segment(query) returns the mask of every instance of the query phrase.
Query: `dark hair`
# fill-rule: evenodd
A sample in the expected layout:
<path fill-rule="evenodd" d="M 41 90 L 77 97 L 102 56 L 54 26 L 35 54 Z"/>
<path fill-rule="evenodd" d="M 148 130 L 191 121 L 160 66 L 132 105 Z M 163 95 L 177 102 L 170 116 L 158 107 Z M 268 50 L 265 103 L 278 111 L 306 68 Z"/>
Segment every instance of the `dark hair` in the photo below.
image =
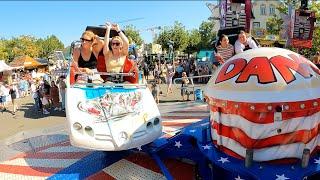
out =
<path fill-rule="evenodd" d="M 224 37 L 228 38 L 228 36 L 224 34 L 221 34 L 218 41 L 219 41 L 219 44 L 221 42 Z"/>
<path fill-rule="evenodd" d="M 239 34 L 246 34 L 246 32 L 242 30 L 241 31 L 240 29 Z"/>

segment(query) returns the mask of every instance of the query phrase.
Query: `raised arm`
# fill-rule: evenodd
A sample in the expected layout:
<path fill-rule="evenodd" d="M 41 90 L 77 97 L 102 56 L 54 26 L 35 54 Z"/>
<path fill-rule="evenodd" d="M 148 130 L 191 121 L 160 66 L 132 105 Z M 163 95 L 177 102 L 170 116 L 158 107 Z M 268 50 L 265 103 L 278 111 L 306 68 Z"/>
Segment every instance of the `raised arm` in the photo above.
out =
<path fill-rule="evenodd" d="M 106 24 L 106 31 L 104 40 L 104 44 L 103 53 L 105 57 L 109 54 L 110 51 L 109 46 L 109 40 L 111 25 L 108 21 Z"/>
<path fill-rule="evenodd" d="M 123 42 L 123 47 L 122 51 L 123 55 L 128 55 L 129 41 L 125 34 L 122 32 L 118 24 L 113 24 L 115 30 L 117 31 Z"/>

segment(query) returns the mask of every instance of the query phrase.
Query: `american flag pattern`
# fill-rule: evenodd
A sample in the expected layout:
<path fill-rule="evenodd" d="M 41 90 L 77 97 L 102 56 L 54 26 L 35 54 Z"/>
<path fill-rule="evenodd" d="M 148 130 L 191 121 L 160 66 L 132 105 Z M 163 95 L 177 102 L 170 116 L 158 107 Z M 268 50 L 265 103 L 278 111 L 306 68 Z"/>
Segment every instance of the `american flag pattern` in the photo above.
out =
<path fill-rule="evenodd" d="M 44 179 L 75 178 L 70 176 L 65 176 L 59 173 L 74 165 L 79 164 L 82 159 L 90 157 L 93 154 L 98 152 L 71 146 L 70 142 L 65 137 L 59 142 L 58 142 L 36 148 L 34 150 L 19 154 L 13 158 L 0 162 L 0 179 Z M 129 155 L 124 157 L 92 174 L 86 177 L 89 179 L 166 179 L 155 161 L 148 155 L 137 150 Z M 160 110 L 164 113 L 163 118 L 164 132 L 163 137 L 167 138 L 172 137 L 175 133 L 179 131 L 184 127 L 191 124 L 191 123 L 200 121 L 203 117 L 207 117 L 209 113 L 206 104 L 194 102 L 181 102 L 179 103 L 175 103 L 161 104 Z M 195 175 L 195 169 L 194 165 L 173 159 L 165 159 L 164 162 L 171 174 L 176 179 L 192 179 Z M 95 167 L 94 163 L 86 165 L 80 165 L 81 168 Z M 60 176 L 55 175 L 60 174 Z"/>

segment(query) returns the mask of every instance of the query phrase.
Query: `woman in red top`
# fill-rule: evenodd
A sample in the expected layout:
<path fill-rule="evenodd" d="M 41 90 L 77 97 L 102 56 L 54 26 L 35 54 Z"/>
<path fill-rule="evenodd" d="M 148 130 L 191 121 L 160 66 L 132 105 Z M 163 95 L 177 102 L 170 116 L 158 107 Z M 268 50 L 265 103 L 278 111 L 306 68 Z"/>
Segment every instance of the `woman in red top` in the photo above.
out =
<path fill-rule="evenodd" d="M 138 83 L 138 69 L 134 62 L 128 58 L 128 52 L 129 40 L 121 30 L 118 24 L 114 24 L 106 23 L 106 32 L 104 41 L 105 43 L 103 51 L 104 56 L 105 60 L 105 64 L 106 72 L 113 73 L 134 73 L 134 75 L 132 76 L 125 76 L 123 79 L 128 82 L 133 83 Z M 111 29 L 116 31 L 120 35 L 118 36 L 114 36 L 111 40 L 111 44 L 109 39 L 110 31 Z M 110 46 L 109 48 L 109 44 L 110 42 Z"/>

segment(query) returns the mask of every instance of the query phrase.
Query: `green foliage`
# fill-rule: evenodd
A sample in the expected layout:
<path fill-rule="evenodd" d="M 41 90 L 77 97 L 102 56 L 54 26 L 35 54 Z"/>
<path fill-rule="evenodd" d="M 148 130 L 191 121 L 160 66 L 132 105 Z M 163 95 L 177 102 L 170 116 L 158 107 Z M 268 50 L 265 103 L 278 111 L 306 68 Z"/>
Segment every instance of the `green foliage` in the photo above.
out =
<path fill-rule="evenodd" d="M 8 56 L 9 56 L 7 51 L 6 50 L 6 40 L 4 39 L 0 39 L 0 60 L 4 60 L 7 61 L 8 60 Z"/>
<path fill-rule="evenodd" d="M 158 36 L 158 37 L 155 42 L 156 42 L 156 43 L 161 45 L 163 49 L 168 50 L 168 42 L 170 41 L 171 35 L 171 28 L 169 27 L 164 27 Z"/>
<path fill-rule="evenodd" d="M 1 39 L 0 42 L 0 59 L 4 59 L 8 62 L 10 62 L 15 58 L 19 56 L 27 55 L 34 58 L 38 57 L 42 58 L 46 58 L 56 50 L 61 50 L 65 49 L 63 44 L 56 36 L 52 35 L 44 39 L 38 39 L 32 36 L 26 35 L 21 35 L 21 36 L 6 40 L 7 39 Z"/>
<path fill-rule="evenodd" d="M 168 42 L 173 40 L 174 44 L 174 50 L 184 51 L 185 52 L 189 54 L 196 52 L 201 49 L 212 49 L 212 42 L 215 38 L 216 37 L 216 33 L 213 29 L 214 25 L 211 21 L 205 21 L 200 25 L 199 29 L 200 30 L 196 29 L 189 31 L 187 31 L 184 26 L 180 23 L 176 21 L 173 27 L 164 27 L 160 33 L 156 41 L 156 43 L 162 45 L 163 49 L 168 50 Z"/>
<path fill-rule="evenodd" d="M 276 8 L 278 9 L 280 13 L 284 14 L 288 14 L 288 6 L 291 5 L 292 5 L 292 8 L 295 9 L 299 8 L 300 4 L 300 1 L 296 0 L 280 0 L 280 5 Z"/>
<path fill-rule="evenodd" d="M 281 27 L 282 23 L 283 25 L 283 20 L 279 17 L 275 15 L 272 15 L 274 16 L 268 18 L 267 20 L 266 27 L 268 34 L 276 35 L 280 35 L 279 34 Z"/>
<path fill-rule="evenodd" d="M 188 40 L 188 45 L 185 50 L 186 53 L 191 54 L 200 50 L 199 48 L 199 44 L 201 41 L 201 35 L 199 31 L 200 30 L 195 29 L 188 32 L 188 36 L 189 42 Z"/>
<path fill-rule="evenodd" d="M 36 45 L 36 38 L 32 36 L 24 35 L 22 35 L 16 38 L 12 38 L 11 40 L 6 40 L 5 47 L 7 55 L 7 57 L 9 62 L 13 60 L 16 57 L 24 55 L 27 55 L 31 57 L 38 57 L 40 48 Z"/>
<path fill-rule="evenodd" d="M 58 50 L 62 50 L 64 49 L 64 45 L 63 44 L 55 35 L 50 35 L 52 36 L 49 36 L 45 39 L 38 39 L 37 43 L 36 43 L 40 48 L 39 57 L 44 58 L 48 58 L 54 51 Z"/>
<path fill-rule="evenodd" d="M 169 45 L 168 44 L 169 41 L 173 41 L 174 42 L 173 46 L 175 51 L 177 50 L 180 51 L 184 51 L 187 46 L 188 46 L 188 42 L 189 38 L 188 37 L 188 33 L 185 28 L 180 22 L 176 21 L 175 21 L 173 27 L 164 27 L 160 33 L 156 41 L 158 44 L 162 45 L 162 48 L 168 50 Z"/>
<path fill-rule="evenodd" d="M 133 41 L 136 45 L 140 46 L 143 42 L 143 41 L 138 30 L 137 30 L 135 26 L 131 25 L 127 25 L 129 26 L 125 26 L 124 29 L 125 32 L 131 44 Z"/>
<path fill-rule="evenodd" d="M 201 39 L 199 46 L 200 49 L 212 49 L 212 42 L 215 38 L 216 37 L 216 33 L 213 29 L 214 27 L 214 23 L 210 21 L 203 21 L 200 26 L 199 29 L 199 31 Z"/>

